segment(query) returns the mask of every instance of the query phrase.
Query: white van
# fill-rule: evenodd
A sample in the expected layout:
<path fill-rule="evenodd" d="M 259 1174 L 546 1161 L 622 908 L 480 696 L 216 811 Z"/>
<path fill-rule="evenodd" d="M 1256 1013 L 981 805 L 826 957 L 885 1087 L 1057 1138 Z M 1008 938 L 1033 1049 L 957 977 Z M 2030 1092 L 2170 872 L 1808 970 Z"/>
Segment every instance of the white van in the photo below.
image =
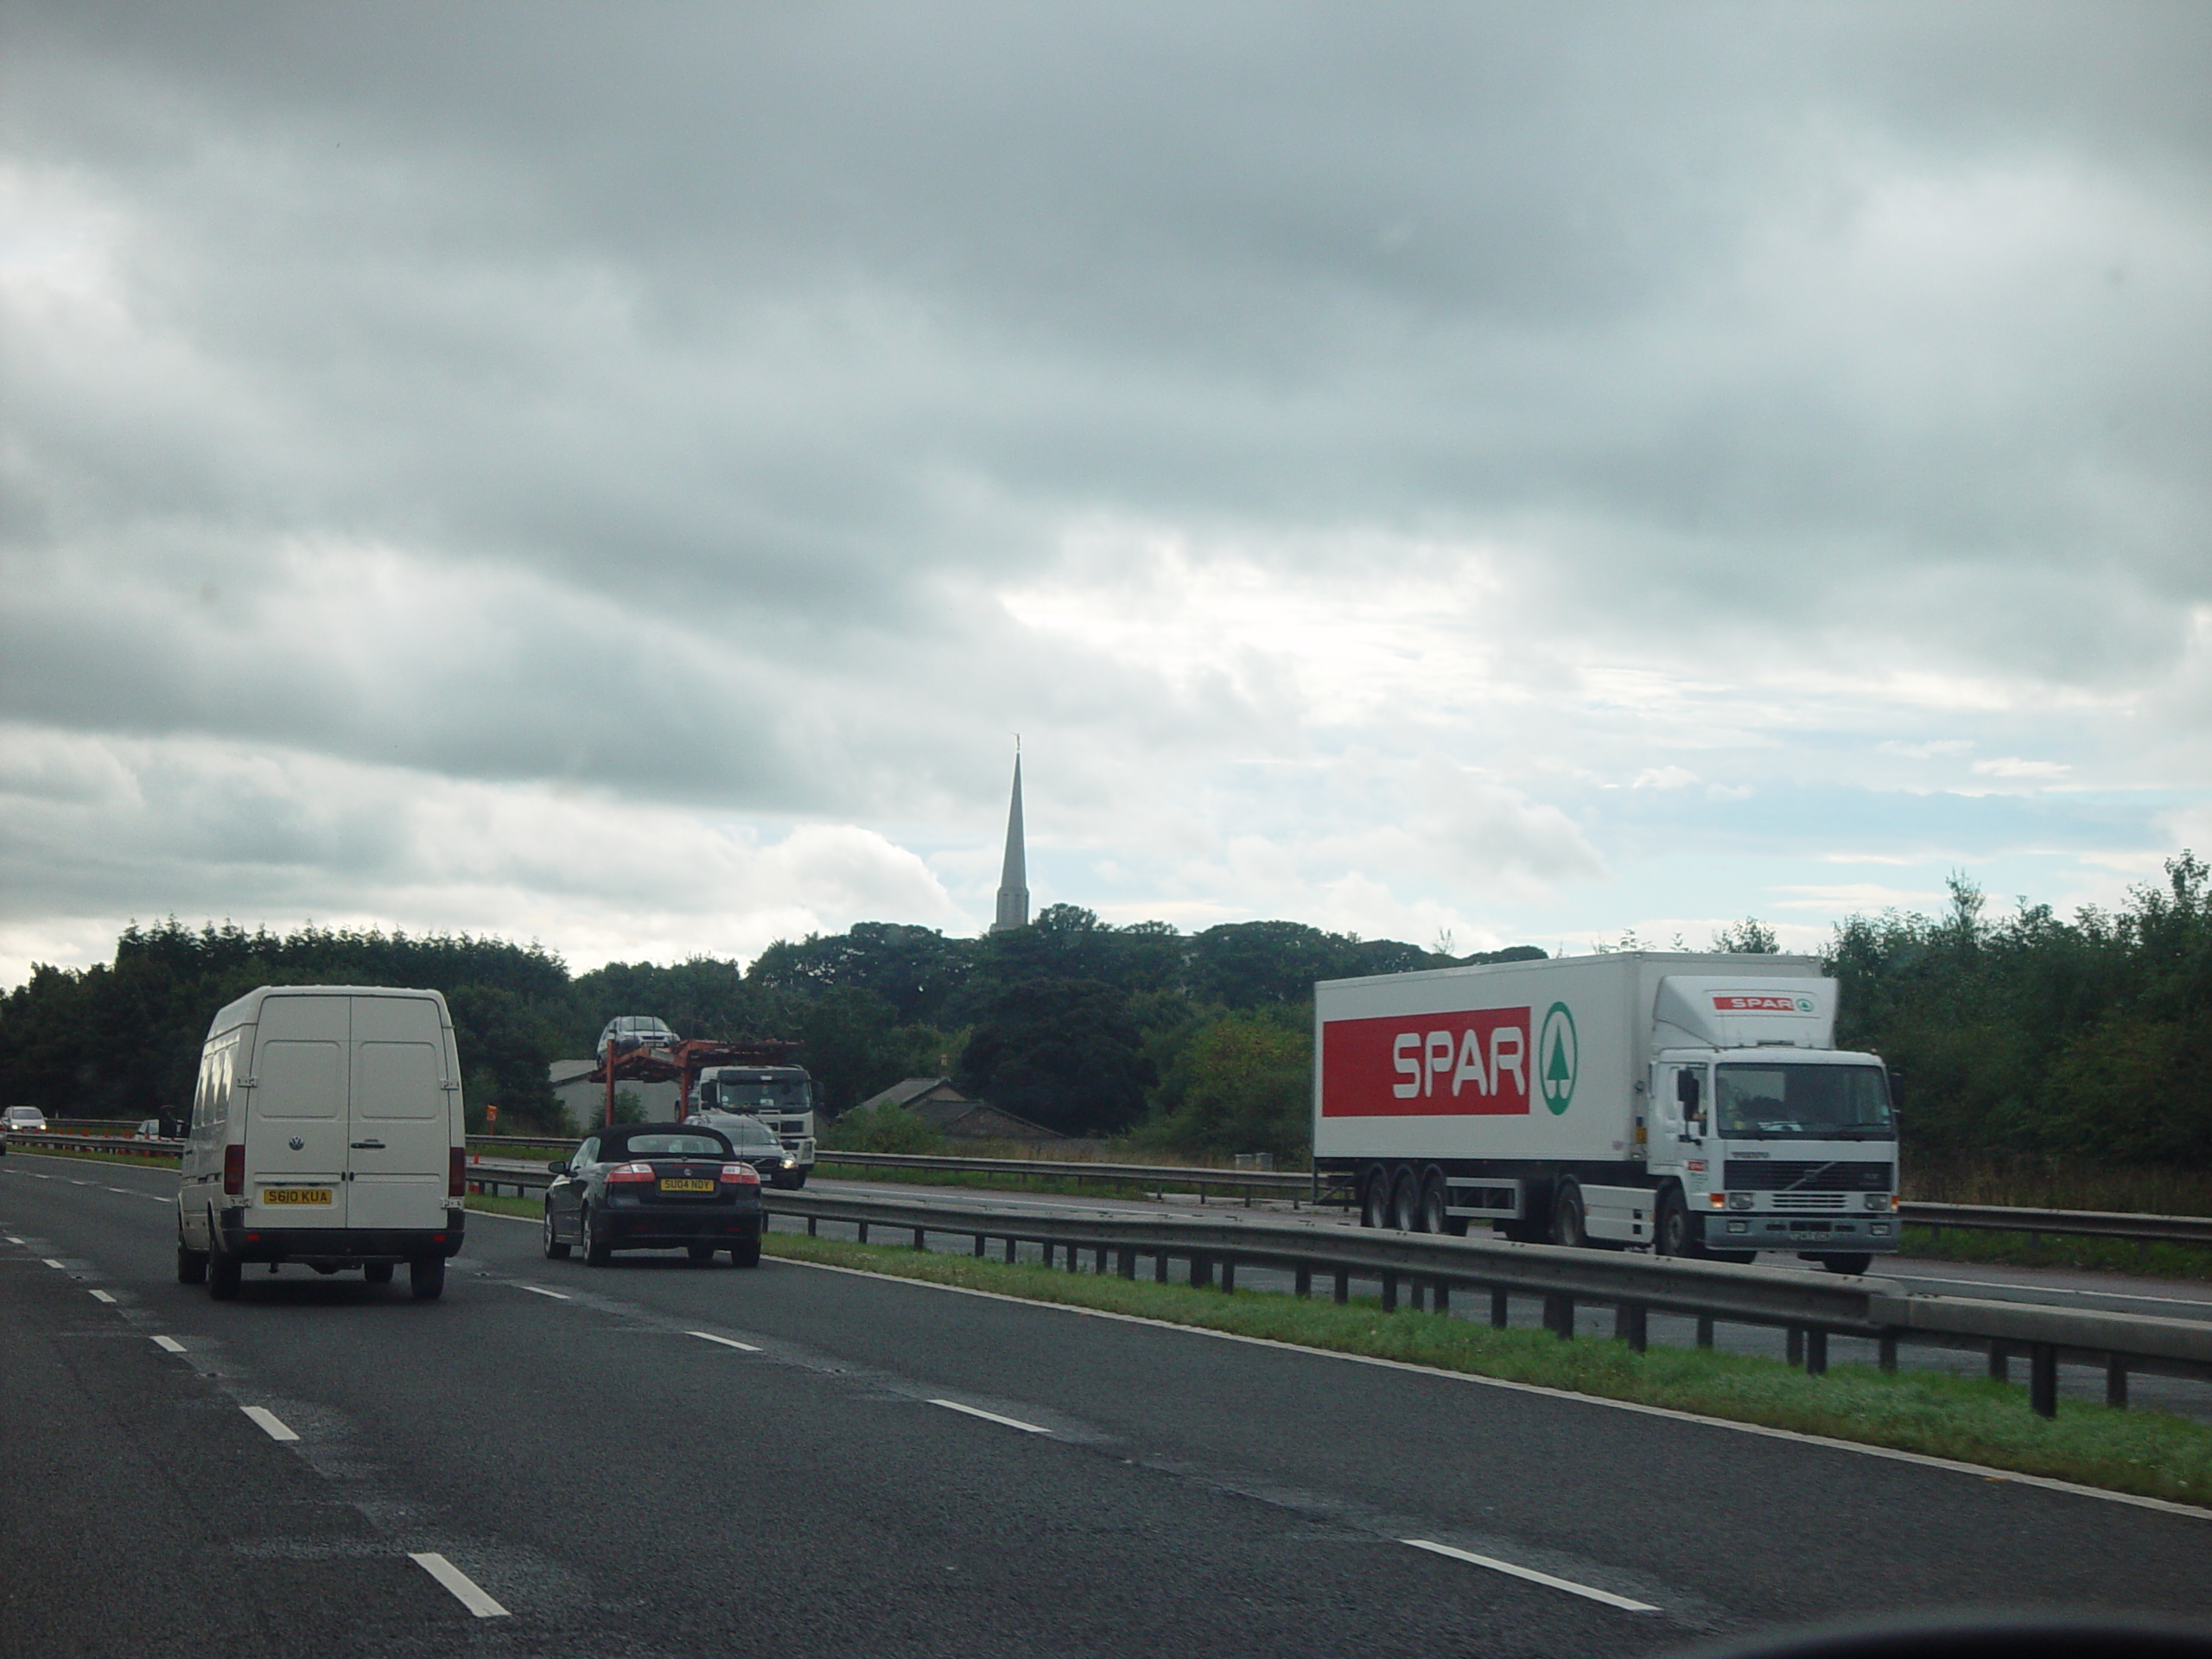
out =
<path fill-rule="evenodd" d="M 436 991 L 344 986 L 262 987 L 226 1007 L 214 1018 L 204 1048 L 179 1189 L 178 1280 L 207 1285 L 217 1300 L 236 1297 L 246 1263 L 299 1262 L 325 1274 L 359 1266 L 370 1283 L 389 1283 L 397 1262 L 407 1262 L 416 1300 L 441 1294 L 447 1262 L 463 1243 L 466 1140 L 454 1028 L 443 997 Z"/>

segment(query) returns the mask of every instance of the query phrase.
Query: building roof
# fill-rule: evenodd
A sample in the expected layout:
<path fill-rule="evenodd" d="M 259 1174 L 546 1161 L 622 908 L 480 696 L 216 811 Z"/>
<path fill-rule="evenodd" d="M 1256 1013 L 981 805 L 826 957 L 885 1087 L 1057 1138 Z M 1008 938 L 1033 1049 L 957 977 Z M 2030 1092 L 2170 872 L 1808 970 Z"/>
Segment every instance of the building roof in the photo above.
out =
<path fill-rule="evenodd" d="M 885 1105 L 912 1108 L 925 1099 L 971 1104 L 968 1098 L 953 1089 L 948 1077 L 907 1078 L 860 1103 L 857 1109 L 867 1109 Z"/>

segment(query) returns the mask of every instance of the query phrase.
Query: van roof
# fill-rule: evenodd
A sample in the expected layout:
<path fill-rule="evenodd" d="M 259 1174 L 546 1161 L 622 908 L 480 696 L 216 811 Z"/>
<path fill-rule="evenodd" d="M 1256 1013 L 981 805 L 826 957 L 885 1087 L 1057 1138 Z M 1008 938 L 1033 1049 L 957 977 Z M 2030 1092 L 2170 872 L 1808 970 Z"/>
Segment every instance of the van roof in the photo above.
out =
<path fill-rule="evenodd" d="M 350 996 L 367 995 L 431 1000 L 438 1005 L 442 1023 L 450 1025 L 450 1017 L 442 994 L 435 989 L 360 985 L 262 985 L 219 1010 L 210 1028 L 211 1035 L 257 1021 L 262 1002 L 271 995 Z"/>

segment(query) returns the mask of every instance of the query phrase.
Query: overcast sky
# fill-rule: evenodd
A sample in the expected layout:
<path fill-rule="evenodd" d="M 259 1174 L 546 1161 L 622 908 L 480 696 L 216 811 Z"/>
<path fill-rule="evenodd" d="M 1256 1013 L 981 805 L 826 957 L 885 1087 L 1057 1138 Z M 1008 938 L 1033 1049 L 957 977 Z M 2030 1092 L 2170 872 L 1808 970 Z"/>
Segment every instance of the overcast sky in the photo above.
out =
<path fill-rule="evenodd" d="M 976 932 L 991 917 L 1014 734 L 1022 734 L 1035 899 L 1186 927 L 1268 916 L 1468 949 L 1685 938 L 1752 913 L 1808 946 L 1851 911 L 1936 906 L 1955 868 L 2009 900 L 2110 903 L 2184 845 L 2212 852 L 2212 6 L 2164 5 L 727 4 L 0 4 L 1 976 L 105 958 L 126 918 L 466 930 L 544 941 L 571 962 L 726 955 L 873 918 Z"/>

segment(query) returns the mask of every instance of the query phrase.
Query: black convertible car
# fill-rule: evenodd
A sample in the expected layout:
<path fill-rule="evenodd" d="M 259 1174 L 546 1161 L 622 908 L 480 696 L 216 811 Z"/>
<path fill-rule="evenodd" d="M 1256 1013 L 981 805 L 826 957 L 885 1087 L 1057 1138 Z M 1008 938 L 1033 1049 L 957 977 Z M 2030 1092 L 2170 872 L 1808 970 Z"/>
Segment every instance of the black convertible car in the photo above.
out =
<path fill-rule="evenodd" d="M 758 1266 L 764 1222 L 760 1176 L 720 1131 L 693 1125 L 659 1123 L 613 1126 L 590 1134 L 571 1158 L 549 1166 L 555 1178 L 545 1193 L 544 1255 L 558 1260 L 581 1246 L 588 1263 L 603 1266 L 617 1249 L 686 1248 L 694 1262 L 707 1262 L 717 1249 L 727 1249 L 736 1267 Z"/>

